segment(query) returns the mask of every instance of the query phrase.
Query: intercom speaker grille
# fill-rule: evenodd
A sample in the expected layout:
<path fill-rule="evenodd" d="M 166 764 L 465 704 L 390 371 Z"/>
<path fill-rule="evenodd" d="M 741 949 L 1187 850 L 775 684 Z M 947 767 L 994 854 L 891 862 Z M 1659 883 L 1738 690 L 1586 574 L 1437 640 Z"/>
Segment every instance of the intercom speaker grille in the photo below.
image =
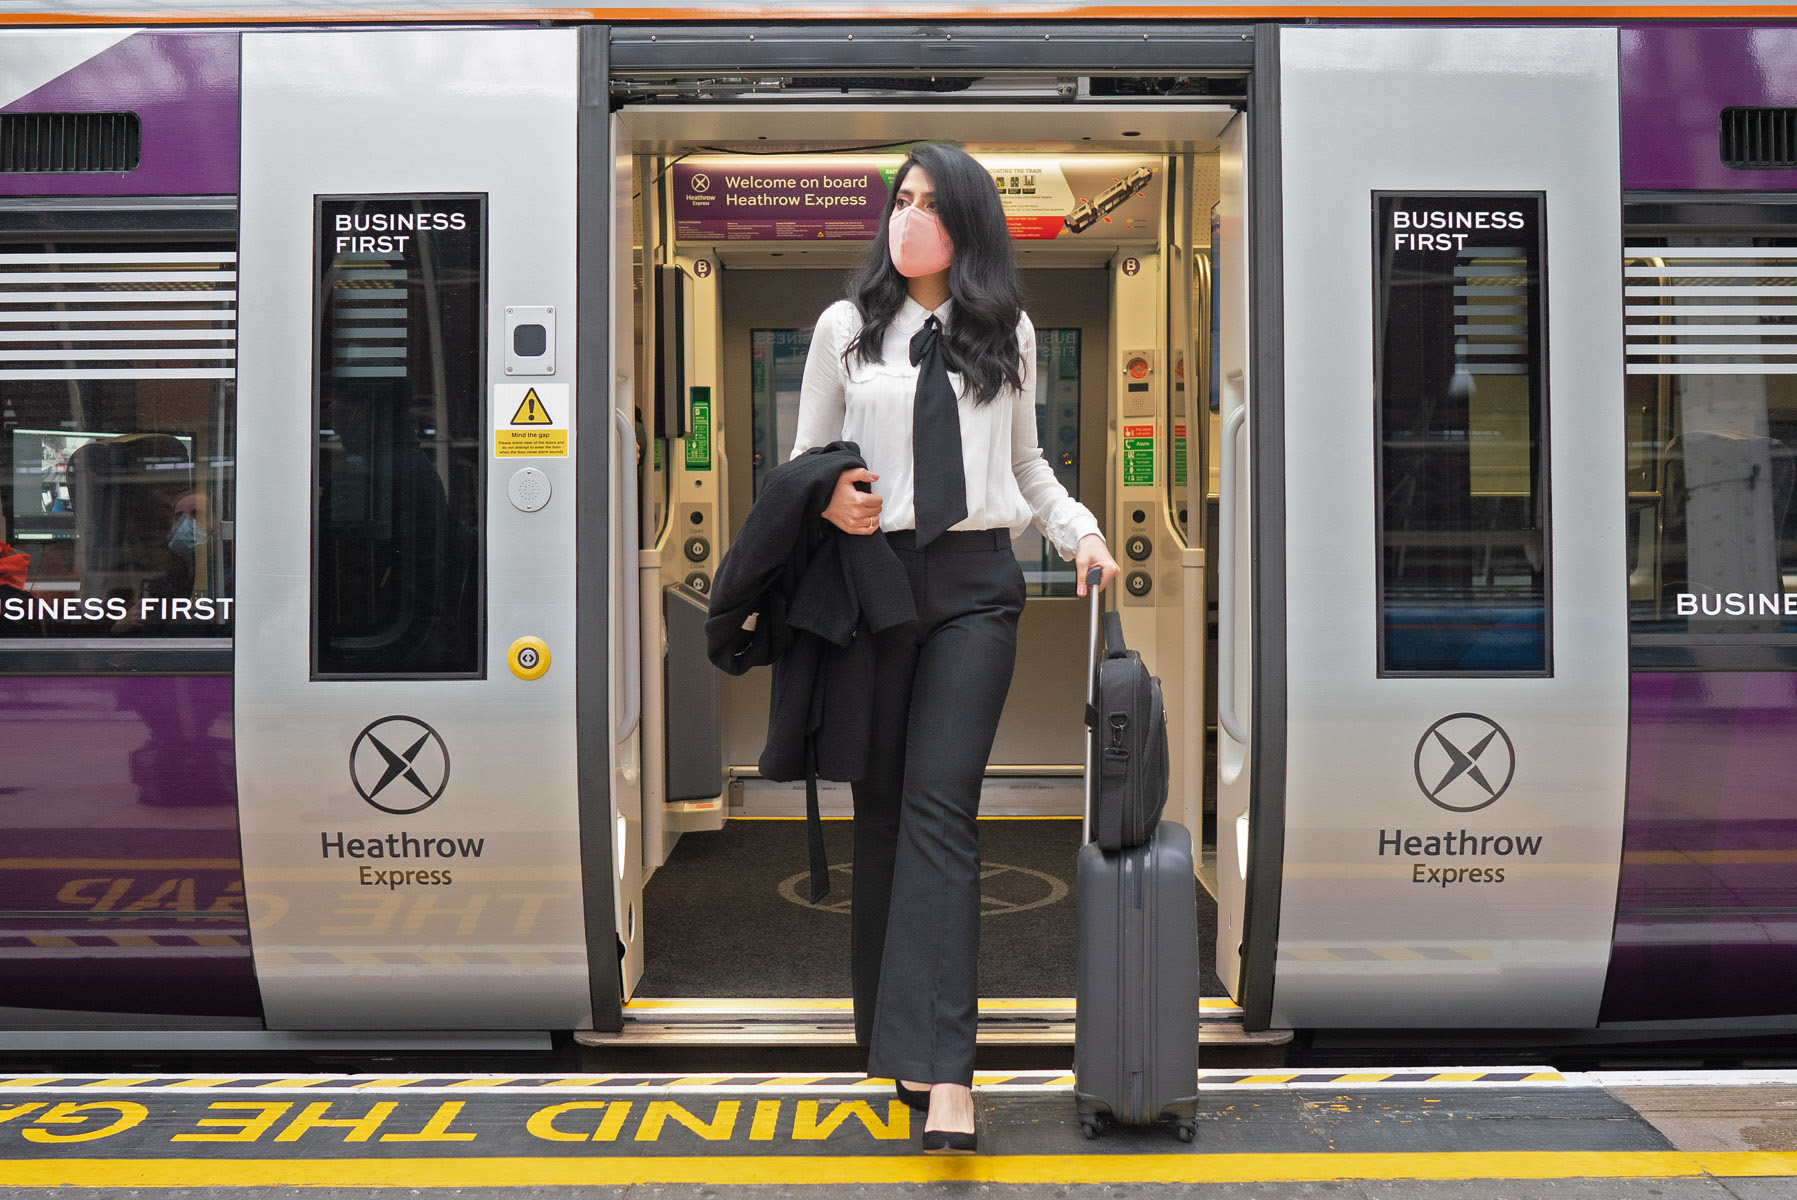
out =
<path fill-rule="evenodd" d="M 1722 110 L 1720 118 L 1720 157 L 1725 166 L 1737 169 L 1764 169 L 1797 168 L 1797 107 L 1729 107 Z"/>
<path fill-rule="evenodd" d="M 535 512 L 548 505 L 552 490 L 548 476 L 538 468 L 527 467 L 519 470 L 510 479 L 508 485 L 508 496 L 514 507 L 523 512 Z"/>
<path fill-rule="evenodd" d="M 87 112 L 79 113 L 0 113 L 0 173 L 121 173 L 133 170 L 139 165 L 141 149 L 141 123 L 137 114 L 129 112 Z"/>

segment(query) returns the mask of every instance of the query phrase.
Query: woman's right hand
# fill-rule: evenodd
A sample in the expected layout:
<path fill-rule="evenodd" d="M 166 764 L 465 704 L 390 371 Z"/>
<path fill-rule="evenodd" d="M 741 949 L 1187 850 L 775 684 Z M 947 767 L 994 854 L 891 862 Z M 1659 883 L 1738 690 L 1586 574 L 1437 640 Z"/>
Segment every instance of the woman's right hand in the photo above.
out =
<path fill-rule="evenodd" d="M 856 468 L 845 471 L 840 475 L 830 502 L 821 515 L 846 533 L 862 535 L 872 534 L 878 530 L 882 501 L 877 494 L 855 488 L 858 482 L 873 483 L 878 477 L 864 468 Z"/>

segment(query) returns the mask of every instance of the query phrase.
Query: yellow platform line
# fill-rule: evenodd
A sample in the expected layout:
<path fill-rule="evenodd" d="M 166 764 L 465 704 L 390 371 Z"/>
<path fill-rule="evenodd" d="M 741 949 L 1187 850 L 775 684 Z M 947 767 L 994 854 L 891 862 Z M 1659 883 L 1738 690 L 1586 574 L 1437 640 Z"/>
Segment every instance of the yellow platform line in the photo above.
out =
<path fill-rule="evenodd" d="M 1732 1178 L 1797 1176 L 1797 1152 L 1553 1151 L 1541 1152 L 1051 1155 L 942 1158 L 923 1156 L 760 1156 L 680 1157 L 324 1159 L 76 1159 L 0 1160 L 0 1187 L 327 1187 L 614 1186 L 644 1184 L 884 1184 L 959 1180 L 1000 1183 L 1287 1183 L 1347 1180 L 1488 1180 Z"/>

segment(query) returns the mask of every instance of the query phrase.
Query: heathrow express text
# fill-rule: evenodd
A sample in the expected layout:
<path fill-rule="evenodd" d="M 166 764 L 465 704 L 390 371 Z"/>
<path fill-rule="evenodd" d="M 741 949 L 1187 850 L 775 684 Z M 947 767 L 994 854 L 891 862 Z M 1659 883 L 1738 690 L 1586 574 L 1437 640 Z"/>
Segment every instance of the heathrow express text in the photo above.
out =
<path fill-rule="evenodd" d="M 864 176 L 839 177 L 823 176 L 779 176 L 767 177 L 726 175 L 725 182 L 727 190 L 723 198 L 725 206 L 740 207 L 868 208 L 871 204 L 868 194 L 825 194 L 830 189 L 864 188 L 868 182 Z"/>
<path fill-rule="evenodd" d="M 1539 854 L 1543 839 L 1541 835 L 1499 834 L 1476 834 L 1467 830 L 1425 835 L 1407 834 L 1401 829 L 1379 831 L 1378 854 L 1410 858 L 1491 856 L 1502 857 L 1533 857 Z M 1412 862 L 1411 881 L 1444 888 L 1462 883 L 1499 884 L 1506 882 L 1506 867 L 1500 866 L 1439 865 L 1424 861 Z"/>
<path fill-rule="evenodd" d="M 402 831 L 382 837 L 360 838 L 321 832 L 321 858 L 383 859 L 461 859 L 482 857 L 485 838 L 415 837 Z M 448 886 L 454 883 L 452 871 L 440 868 L 418 869 L 383 868 L 364 865 L 358 868 L 357 881 L 361 886 L 384 887 L 390 890 L 410 886 Z"/>

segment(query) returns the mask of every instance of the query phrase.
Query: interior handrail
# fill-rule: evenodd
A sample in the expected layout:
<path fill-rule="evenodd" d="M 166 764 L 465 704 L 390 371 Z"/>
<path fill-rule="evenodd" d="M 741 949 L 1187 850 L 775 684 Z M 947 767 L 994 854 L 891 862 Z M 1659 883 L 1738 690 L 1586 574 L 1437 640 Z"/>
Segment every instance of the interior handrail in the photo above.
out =
<path fill-rule="evenodd" d="M 617 531 L 621 553 L 620 574 L 626 635 L 621 641 L 620 651 L 624 659 L 625 699 L 615 737 L 622 743 L 637 729 L 641 715 L 642 663 L 639 642 L 641 630 L 638 561 L 640 467 L 637 463 L 634 425 L 623 412 L 614 410 L 617 493 L 618 502 L 613 512 L 623 517 Z"/>
<path fill-rule="evenodd" d="M 1218 609 L 1217 706 L 1219 724 L 1237 742 L 1246 745 L 1249 739 L 1247 727 L 1235 709 L 1236 663 L 1235 638 L 1236 616 L 1235 589 L 1239 566 L 1235 553 L 1237 506 L 1236 462 L 1240 437 L 1245 428 L 1247 409 L 1243 406 L 1235 410 L 1224 422 L 1221 437 L 1220 476 Z"/>

